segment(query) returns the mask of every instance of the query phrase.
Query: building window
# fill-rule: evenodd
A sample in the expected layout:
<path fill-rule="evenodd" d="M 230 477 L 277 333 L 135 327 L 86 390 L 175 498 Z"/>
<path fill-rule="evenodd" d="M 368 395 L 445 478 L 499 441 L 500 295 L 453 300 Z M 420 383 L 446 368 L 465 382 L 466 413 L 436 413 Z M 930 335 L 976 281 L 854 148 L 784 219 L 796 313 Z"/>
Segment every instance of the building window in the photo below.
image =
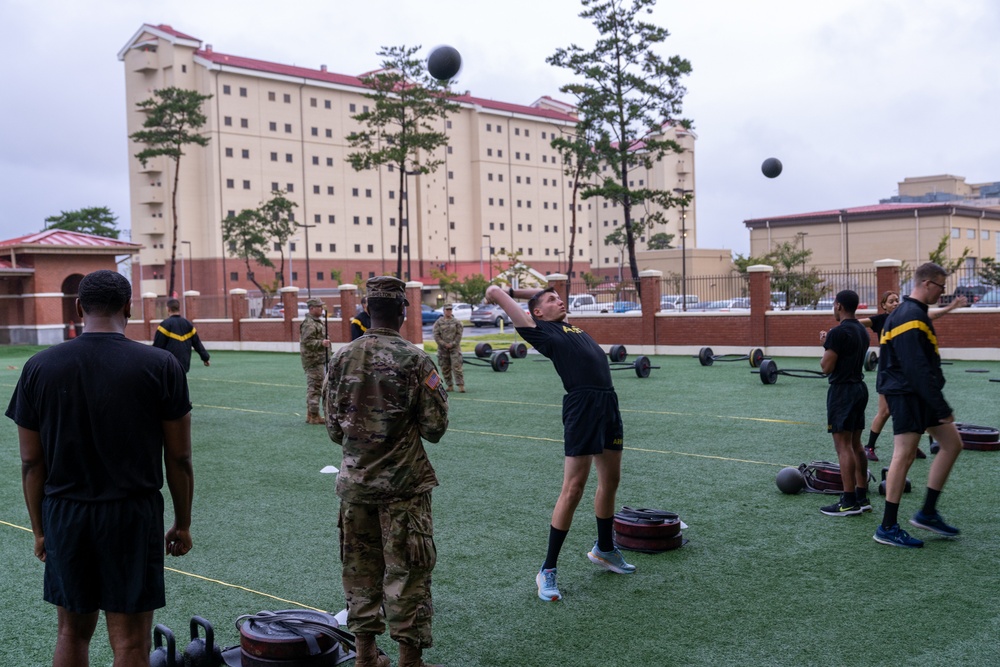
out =
<path fill-rule="evenodd" d="M 231 93 L 231 86 L 227 84 L 223 85 L 223 94 L 226 95 L 230 95 Z"/>
<path fill-rule="evenodd" d="M 542 131 L 541 136 L 542 139 L 546 139 L 547 137 L 546 132 L 544 131 Z"/>
<path fill-rule="evenodd" d="M 291 103 L 291 95 L 287 93 L 283 95 L 283 101 L 286 103 Z"/>
<path fill-rule="evenodd" d="M 487 150 L 487 156 L 492 156 L 493 151 L 491 150 L 493 149 L 489 148 Z"/>
<path fill-rule="evenodd" d="M 329 251 L 330 252 L 336 252 L 336 245 L 335 243 L 331 243 L 328 245 Z"/>
<path fill-rule="evenodd" d="M 334 195 L 334 186 L 327 186 L 327 194 L 330 195 Z"/>
<path fill-rule="evenodd" d="M 521 208 L 522 208 L 522 200 L 517 200 L 516 207 Z"/>
<path fill-rule="evenodd" d="M 225 116 L 224 119 L 224 125 L 227 126 L 232 126 L 232 117 L 230 116 Z"/>
<path fill-rule="evenodd" d="M 292 183 L 287 183 L 286 186 L 286 190 L 289 194 L 290 193 L 294 191 L 294 184 Z M 290 213 L 289 218 L 289 219 L 293 219 L 291 214 Z"/>
<path fill-rule="evenodd" d="M 372 196 L 372 191 L 371 189 L 367 189 L 365 190 L 366 194 L 366 198 L 371 198 Z"/>
<path fill-rule="evenodd" d="M 227 218 L 231 218 L 235 217 L 236 213 L 235 210 L 228 210 L 227 213 Z"/>
<path fill-rule="evenodd" d="M 251 184 L 250 180 L 243 180 L 243 189 L 247 190 L 251 189 Z"/>
<path fill-rule="evenodd" d="M 352 188 L 352 196 L 357 197 L 359 196 L 359 189 L 357 188 Z"/>
<path fill-rule="evenodd" d="M 268 100 L 271 101 L 275 101 L 276 99 L 276 93 L 272 91 L 268 91 Z"/>
<path fill-rule="evenodd" d="M 328 221 L 330 224 L 334 224 L 335 222 L 335 215 L 328 215 Z"/>
<path fill-rule="evenodd" d="M 272 131 L 277 131 L 277 123 L 275 122 L 269 122 L 269 130 Z"/>
<path fill-rule="evenodd" d="M 319 157 L 317 156 L 312 156 L 312 164 L 318 166 L 319 164 Z"/>
<path fill-rule="evenodd" d="M 273 245 L 273 250 L 276 251 L 280 251 L 281 249 L 281 244 L 278 242 L 274 242 Z M 294 246 L 294 244 L 290 244 L 290 246 Z M 294 247 L 291 248 L 294 250 Z"/>
<path fill-rule="evenodd" d="M 489 228 L 491 231 L 495 229 L 495 223 L 491 222 L 489 224 Z"/>
<path fill-rule="evenodd" d="M 360 225 L 360 216 L 353 216 L 353 224 L 356 225 Z"/>
<path fill-rule="evenodd" d="M 488 173 L 488 177 L 487 180 L 489 181 L 493 181 L 493 173 Z"/>
<path fill-rule="evenodd" d="M 498 149 L 497 154 L 499 155 L 497 156 L 501 158 L 503 157 L 503 153 L 502 149 Z"/>
<path fill-rule="evenodd" d="M 320 186 L 318 185 L 314 185 L 313 188 L 313 193 L 316 194 L 320 194 Z M 318 219 L 317 222 L 319 221 Z"/>
<path fill-rule="evenodd" d="M 530 131 L 529 129 L 525 129 L 525 137 L 529 137 L 530 135 Z"/>
<path fill-rule="evenodd" d="M 517 231 L 521 232 L 522 230 L 523 232 L 523 225 L 520 223 L 518 223 L 517 227 Z"/>
<path fill-rule="evenodd" d="M 969 239 L 975 239 L 976 235 L 974 229 L 967 229 L 967 233 L 966 237 Z"/>
<path fill-rule="evenodd" d="M 953 228 L 955 227 L 951 228 L 951 237 L 954 238 L 960 238 L 960 229 L 958 228 Z"/>
<path fill-rule="evenodd" d="M 373 244 L 369 244 L 368 243 L 367 248 L 368 253 L 373 253 L 374 251 L 374 249 Z"/>
<path fill-rule="evenodd" d="M 249 127 L 248 120 L 247 118 L 241 118 L 241 128 L 247 128 Z"/>
<path fill-rule="evenodd" d="M 526 184 L 531 184 L 531 178 L 530 176 L 526 176 L 525 179 Z"/>
<path fill-rule="evenodd" d="M 349 112 L 354 113 L 356 110 L 356 106 L 354 103 L 350 103 L 352 104 L 349 104 Z"/>
<path fill-rule="evenodd" d="M 450 120 L 446 120 L 446 129 L 451 129 L 452 127 L 452 121 Z"/>
<path fill-rule="evenodd" d="M 285 158 L 286 163 L 292 163 L 293 161 L 293 154 L 289 153 L 286 153 Z"/>
<path fill-rule="evenodd" d="M 543 154 L 543 163 L 546 163 L 547 161 L 547 156 Z"/>
<path fill-rule="evenodd" d="M 447 148 L 447 154 L 453 154 L 453 147 L 449 145 Z M 450 124 L 450 121 L 449 122 Z"/>
<path fill-rule="evenodd" d="M 390 217 L 389 220 L 389 225 L 390 227 L 394 227 L 396 224 L 395 218 L 394 217 Z"/>
<path fill-rule="evenodd" d="M 454 205 L 455 201 L 453 196 L 449 196 L 449 205 Z"/>
<path fill-rule="evenodd" d="M 495 205 L 494 204 L 494 198 L 490 197 L 489 199 L 488 197 L 488 204 L 491 206 Z"/>
<path fill-rule="evenodd" d="M 521 182 L 521 176 L 516 176 L 515 178 L 515 182 L 518 184 L 522 183 Z"/>
<path fill-rule="evenodd" d="M 544 202 L 543 204 L 543 208 L 547 210 L 549 208 L 549 204 L 548 202 Z"/>
<path fill-rule="evenodd" d="M 450 179 L 454 179 L 454 172 L 452 171 L 448 171 L 448 178 Z"/>
<path fill-rule="evenodd" d="M 249 149 L 242 149 L 241 154 L 243 159 L 249 159 L 250 155 Z"/>
<path fill-rule="evenodd" d="M 225 157 L 229 157 L 229 158 L 233 157 L 233 150 L 231 147 L 227 147 L 226 149 L 225 147 Z"/>
<path fill-rule="evenodd" d="M 989 240 L 990 236 L 990 231 L 988 230 L 981 230 L 981 239 L 984 240 Z"/>
<path fill-rule="evenodd" d="M 492 131 L 492 125 L 489 123 L 487 123 L 486 126 L 486 131 L 488 132 Z"/>
<path fill-rule="evenodd" d="M 247 92 L 248 92 L 246 87 L 240 87 L 239 92 L 240 96 L 243 97 L 247 97 Z"/>
<path fill-rule="evenodd" d="M 322 219 L 322 215 L 320 214 L 315 214 L 314 217 L 314 222 L 317 223 L 321 223 Z M 322 249 L 320 248 L 321 244 L 316 244 L 317 246 L 317 250 L 318 250 Z"/>
<path fill-rule="evenodd" d="M 280 190 L 279 189 L 279 184 L 276 182 L 272 182 L 271 185 L 271 190 L 272 192 Z"/>
<path fill-rule="evenodd" d="M 366 223 L 368 226 L 372 226 L 373 224 L 373 217 L 371 216 L 367 216 L 366 219 Z"/>
<path fill-rule="evenodd" d="M 313 107 L 317 107 L 318 102 L 317 98 L 310 98 L 310 106 Z"/>
<path fill-rule="evenodd" d="M 333 166 L 333 158 L 331 157 L 327 157 L 326 160 L 326 166 L 331 167 Z"/>
<path fill-rule="evenodd" d="M 226 179 L 226 186 L 229 190 L 230 189 L 234 188 L 234 179 Z"/>
<path fill-rule="evenodd" d="M 324 108 L 329 109 L 333 108 L 332 107 L 331 100 L 327 99 L 328 100 L 324 100 Z"/>
<path fill-rule="evenodd" d="M 318 136 L 318 127 L 311 127 L 311 136 Z"/>
<path fill-rule="evenodd" d="M 526 204 L 527 208 L 532 208 L 532 204 L 531 200 L 527 200 Z"/>
<path fill-rule="evenodd" d="M 453 230 L 456 229 L 456 226 L 454 221 L 450 221 L 449 224 L 449 229 Z"/>
<path fill-rule="evenodd" d="M 503 198 L 499 198 L 498 201 L 498 205 L 501 207 L 505 206 L 504 205 L 504 200 Z"/>
<path fill-rule="evenodd" d="M 361 246 L 360 244 L 356 244 L 355 243 L 354 248 L 355 253 L 360 253 L 361 251 Z"/>
<path fill-rule="evenodd" d="M 316 280 L 320 282 L 324 280 L 324 275 L 322 271 L 318 271 L 316 274 Z M 318 244 L 316 245 L 320 245 L 322 244 Z"/>
<path fill-rule="evenodd" d="M 519 152 L 515 152 L 515 158 L 516 160 L 520 160 L 521 158 L 521 153 Z"/>
<path fill-rule="evenodd" d="M 328 128 L 325 130 L 325 134 L 326 138 L 332 138 L 332 129 Z"/>

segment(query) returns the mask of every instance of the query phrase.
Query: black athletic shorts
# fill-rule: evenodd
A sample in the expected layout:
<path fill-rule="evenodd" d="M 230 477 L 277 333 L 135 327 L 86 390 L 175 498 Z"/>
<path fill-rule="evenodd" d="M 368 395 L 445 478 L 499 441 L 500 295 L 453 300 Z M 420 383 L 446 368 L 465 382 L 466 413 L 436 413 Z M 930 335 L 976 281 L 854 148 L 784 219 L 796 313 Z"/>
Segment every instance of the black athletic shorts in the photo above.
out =
<path fill-rule="evenodd" d="M 564 448 L 566 456 L 600 455 L 604 450 L 623 451 L 623 425 L 619 409 L 617 396 L 614 389 L 591 388 L 587 387 L 572 391 L 563 397 Z"/>
<path fill-rule="evenodd" d="M 852 432 L 862 430 L 866 427 L 865 412 L 869 397 L 867 385 L 862 383 L 829 384 L 827 399 L 828 433 Z"/>
<path fill-rule="evenodd" d="M 923 434 L 927 428 L 940 425 L 940 421 L 934 417 L 928 403 L 915 394 L 886 394 L 885 396 L 892 420 L 894 435 L 906 433 L 918 433 Z"/>
<path fill-rule="evenodd" d="M 124 500 L 92 503 L 46 497 L 43 502 L 42 515 L 46 555 L 44 579 L 44 600 L 77 613 L 91 613 L 98 610 L 116 613 L 135 613 L 153 610 L 165 606 L 164 577 L 164 543 L 163 500 L 159 491 L 149 494 Z"/>

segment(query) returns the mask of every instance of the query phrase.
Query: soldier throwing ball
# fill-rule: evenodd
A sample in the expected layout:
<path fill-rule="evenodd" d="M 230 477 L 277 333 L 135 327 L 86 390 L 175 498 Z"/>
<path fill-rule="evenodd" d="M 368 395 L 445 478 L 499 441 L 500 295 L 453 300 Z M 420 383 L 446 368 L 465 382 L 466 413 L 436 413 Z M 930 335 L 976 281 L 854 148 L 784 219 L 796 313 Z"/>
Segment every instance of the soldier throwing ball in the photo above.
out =
<path fill-rule="evenodd" d="M 389 657 L 377 653 L 375 636 L 384 632 L 382 610 L 392 638 L 399 643 L 400 667 L 423 667 L 422 650 L 431 646 L 431 575 L 436 559 L 431 510 L 431 490 L 439 484 L 421 440 L 437 443 L 448 427 L 448 404 L 443 382 L 430 357 L 399 335 L 405 316 L 405 282 L 386 276 L 367 280 L 369 314 L 372 326 L 364 336 L 339 349 L 330 360 L 324 396 L 329 436 L 344 448 L 336 489 L 341 501 L 339 523 L 343 586 L 348 608 L 347 628 L 356 635 L 357 667 L 389 667 Z"/>
<path fill-rule="evenodd" d="M 438 348 L 438 359 L 441 373 L 447 386 L 447 391 L 453 391 L 456 384 L 460 393 L 465 393 L 464 383 L 463 364 L 461 348 L 461 342 L 463 331 L 463 324 L 453 316 L 453 307 L 450 303 L 443 306 L 444 315 L 433 324 L 433 336 Z"/>

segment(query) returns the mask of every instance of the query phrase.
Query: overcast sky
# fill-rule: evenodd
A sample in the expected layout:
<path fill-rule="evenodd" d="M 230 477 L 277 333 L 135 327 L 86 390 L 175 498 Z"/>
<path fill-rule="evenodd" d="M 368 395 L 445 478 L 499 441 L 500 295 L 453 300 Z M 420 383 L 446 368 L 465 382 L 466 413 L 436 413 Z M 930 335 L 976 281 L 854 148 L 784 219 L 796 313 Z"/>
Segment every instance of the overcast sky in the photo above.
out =
<path fill-rule="evenodd" d="M 698 246 L 748 252 L 749 240 L 744 219 L 871 204 L 894 194 L 903 177 L 950 173 L 973 183 L 1000 181 L 996 126 L 1000 103 L 997 67 L 1000 62 L 1000 3 L 995 0 L 839 0 L 830 3 L 795 0 L 660 0 L 651 19 L 671 32 L 660 53 L 691 61 L 683 115 L 695 125 Z M 0 49 L 0 239 L 41 230 L 48 215 L 89 206 L 108 206 L 128 229 L 129 214 L 123 65 L 115 56 L 143 23 L 168 24 L 226 53 L 350 74 L 375 69 L 380 45 L 452 45 L 464 54 L 459 86 L 477 96 L 528 105 L 543 94 L 572 101 L 557 91 L 569 76 L 544 61 L 557 48 L 574 43 L 590 48 L 597 36 L 576 0 L 366 0 L 239 0 L 0 0 L 5 29 Z M 785 171 L 774 181 L 761 176 L 760 163 L 771 155 L 783 161 Z"/>

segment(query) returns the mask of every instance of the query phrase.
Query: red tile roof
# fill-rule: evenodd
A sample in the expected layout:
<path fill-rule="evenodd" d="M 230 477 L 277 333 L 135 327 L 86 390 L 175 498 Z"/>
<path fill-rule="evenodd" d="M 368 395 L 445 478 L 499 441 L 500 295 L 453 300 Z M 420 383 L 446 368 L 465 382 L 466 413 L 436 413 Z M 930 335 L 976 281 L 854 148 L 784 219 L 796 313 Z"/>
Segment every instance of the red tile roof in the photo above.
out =
<path fill-rule="evenodd" d="M 181 39 L 196 41 L 200 43 L 202 41 L 197 38 L 180 32 L 173 29 L 170 25 L 164 24 L 160 24 L 156 26 L 150 26 L 172 35 Z"/>
<path fill-rule="evenodd" d="M 38 246 L 69 247 L 96 247 L 119 248 L 123 250 L 132 250 L 140 248 L 140 244 L 104 237 L 59 229 L 52 229 L 7 240 L 0 241 L 0 247 Z"/>

